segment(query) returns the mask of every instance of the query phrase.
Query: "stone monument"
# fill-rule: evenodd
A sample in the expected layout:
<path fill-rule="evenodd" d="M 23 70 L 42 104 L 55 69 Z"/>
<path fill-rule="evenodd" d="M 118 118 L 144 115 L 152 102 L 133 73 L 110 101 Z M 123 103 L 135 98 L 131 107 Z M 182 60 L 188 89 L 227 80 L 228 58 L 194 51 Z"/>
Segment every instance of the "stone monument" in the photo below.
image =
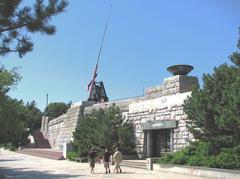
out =
<path fill-rule="evenodd" d="M 79 102 L 72 105 L 72 107 L 66 113 L 59 117 L 48 122 L 48 120 L 43 120 L 42 127 L 44 133 L 48 139 L 53 149 L 62 150 L 63 143 L 67 143 L 73 140 L 73 133 L 76 127 L 77 121 L 81 119 L 83 115 L 89 113 L 93 110 L 104 109 L 114 104 L 120 107 L 123 117 L 127 120 L 133 123 L 135 133 L 134 137 L 139 158 L 159 157 L 165 153 L 171 153 L 179 150 L 185 147 L 194 139 L 187 126 L 188 117 L 183 110 L 184 101 L 190 96 L 193 88 L 199 88 L 198 78 L 186 75 L 194 68 L 188 65 L 176 65 L 168 68 L 168 70 L 175 75 L 164 79 L 163 84 L 145 89 L 144 95 L 139 97 L 110 101 L 106 100 L 99 103 L 93 100 Z"/>

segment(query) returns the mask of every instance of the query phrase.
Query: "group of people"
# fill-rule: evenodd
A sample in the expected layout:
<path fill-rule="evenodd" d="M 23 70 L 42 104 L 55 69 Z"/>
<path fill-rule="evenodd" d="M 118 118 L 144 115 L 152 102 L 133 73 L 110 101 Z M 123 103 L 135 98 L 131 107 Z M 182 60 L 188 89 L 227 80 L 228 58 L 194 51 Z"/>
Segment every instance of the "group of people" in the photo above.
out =
<path fill-rule="evenodd" d="M 121 170 L 120 164 L 122 161 L 122 153 L 118 150 L 120 149 L 116 148 L 114 154 L 113 153 L 112 159 L 115 165 L 114 170 L 114 172 L 118 173 L 122 173 L 122 168 Z M 103 160 L 105 171 L 106 169 L 105 173 L 111 173 L 110 166 L 110 158 L 112 154 L 107 150 L 109 149 L 105 149 L 105 151 L 103 155 Z M 96 150 L 93 147 L 89 152 L 89 158 L 91 171 L 89 172 L 94 173 L 95 164 L 96 160 L 97 154 Z"/>

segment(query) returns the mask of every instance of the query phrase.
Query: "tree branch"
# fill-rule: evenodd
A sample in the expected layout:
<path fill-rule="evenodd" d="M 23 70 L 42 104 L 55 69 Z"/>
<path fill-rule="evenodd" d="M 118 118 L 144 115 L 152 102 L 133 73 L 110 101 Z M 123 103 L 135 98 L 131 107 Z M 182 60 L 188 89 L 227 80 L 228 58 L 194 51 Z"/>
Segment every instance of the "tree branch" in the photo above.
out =
<path fill-rule="evenodd" d="M 0 29 L 0 33 L 3 33 L 4 32 L 13 30 L 25 27 L 26 26 L 31 23 L 26 23 L 24 24 L 18 25 L 10 27 L 4 29 Z"/>

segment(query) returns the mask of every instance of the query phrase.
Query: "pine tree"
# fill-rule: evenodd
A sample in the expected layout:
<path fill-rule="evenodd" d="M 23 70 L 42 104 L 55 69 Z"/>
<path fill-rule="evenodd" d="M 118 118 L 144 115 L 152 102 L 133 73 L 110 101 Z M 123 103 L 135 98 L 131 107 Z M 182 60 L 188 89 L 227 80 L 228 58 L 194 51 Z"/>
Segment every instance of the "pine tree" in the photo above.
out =
<path fill-rule="evenodd" d="M 34 33 L 39 32 L 43 34 L 51 35 L 55 33 L 56 29 L 53 25 L 49 24 L 49 22 L 53 16 L 55 16 L 63 12 L 68 4 L 67 0 L 47 0 L 47 2 L 44 0 L 35 0 L 35 3 L 31 6 L 27 5 L 23 5 L 23 0 L 0 0 L 0 55 L 4 56 L 9 53 L 14 52 L 18 53 L 19 57 L 23 57 L 27 52 L 33 51 L 33 43 L 30 38 L 29 33 Z"/>
<path fill-rule="evenodd" d="M 133 126 L 128 122 L 123 119 L 120 109 L 114 105 L 104 110 L 102 109 L 93 111 L 89 114 L 85 115 L 84 117 L 80 119 L 77 125 L 74 135 L 74 145 L 76 146 L 77 150 L 81 156 L 86 156 L 89 149 L 93 147 L 99 152 L 103 152 L 105 148 L 107 148 L 113 151 L 116 147 L 120 147 L 122 152 L 125 154 L 131 154 L 135 153 L 135 143 L 133 139 L 134 135 Z"/>
<path fill-rule="evenodd" d="M 71 105 L 71 103 L 65 104 L 67 103 L 61 102 L 53 102 L 55 103 L 51 103 L 45 108 L 44 113 L 45 116 L 49 117 L 50 121 L 51 120 L 58 117 L 67 112 L 68 108 L 69 109 Z"/>
<path fill-rule="evenodd" d="M 240 67 L 240 53 L 237 51 L 233 53 L 230 57 L 231 60 L 235 65 Z M 240 39 L 239 37 L 238 43 L 237 46 L 239 50 L 240 48 Z M 240 27 L 239 29 L 239 35 L 240 33 Z"/>
<path fill-rule="evenodd" d="M 229 148 L 240 145 L 240 95 L 239 91 L 240 87 L 240 56 L 239 52 L 234 52 L 230 57 L 231 61 L 236 65 L 230 65 L 224 64 L 214 69 L 213 74 L 204 74 L 203 79 L 204 84 L 202 89 L 193 90 L 192 95 L 185 103 L 184 108 L 189 118 L 189 127 L 195 138 L 203 141 L 210 142 L 212 146 L 210 153 L 214 154 L 218 154 L 222 148 L 228 147 Z M 238 49 L 240 46 L 240 40 L 238 43 Z"/>
<path fill-rule="evenodd" d="M 240 54 L 238 50 L 230 56 L 230 60 L 235 64 L 233 65 L 223 64 L 215 68 L 212 74 L 203 74 L 203 87 L 200 89 L 194 89 L 191 96 L 186 99 L 184 106 L 184 110 L 188 116 L 188 126 L 196 141 L 191 142 L 189 146 L 180 151 L 176 152 L 172 155 L 168 155 L 161 158 L 159 162 L 162 163 L 181 164 L 195 166 L 200 166 L 216 168 L 233 169 L 240 169 L 240 93 Z M 240 50 L 240 37 L 237 46 Z"/>

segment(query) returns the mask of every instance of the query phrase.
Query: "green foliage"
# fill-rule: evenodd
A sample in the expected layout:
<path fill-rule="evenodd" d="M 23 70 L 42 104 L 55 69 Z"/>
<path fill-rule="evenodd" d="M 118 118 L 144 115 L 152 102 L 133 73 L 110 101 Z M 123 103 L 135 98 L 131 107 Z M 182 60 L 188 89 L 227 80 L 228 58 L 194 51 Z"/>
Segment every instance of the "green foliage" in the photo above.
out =
<path fill-rule="evenodd" d="M 0 103 L 0 124 L 1 128 L 0 133 L 0 142 L 2 143 L 6 143 L 10 142 L 14 144 L 15 145 L 25 144 L 26 142 L 27 137 L 29 133 L 27 130 L 28 126 L 28 119 L 26 118 L 27 110 L 22 101 L 17 101 L 19 100 L 9 98 L 8 96 L 4 96 L 2 103 Z"/>
<path fill-rule="evenodd" d="M 28 121 L 28 127 L 30 131 L 31 134 L 34 130 L 35 130 L 40 128 L 41 126 L 41 121 L 43 114 L 37 107 L 37 105 L 35 101 L 31 101 L 33 102 L 27 102 L 26 106 L 27 112 L 26 117 Z"/>
<path fill-rule="evenodd" d="M 22 114 L 25 112 L 23 106 L 23 102 L 12 99 L 5 94 L 5 89 L 9 88 L 4 88 L 3 86 L 3 91 L 0 96 L 0 102 L 1 100 L 0 107 L 0 124 L 1 128 L 0 133 L 0 142 L 2 143 L 11 142 L 15 144 L 19 142 L 19 138 L 21 138 L 26 135 L 27 135 L 23 128 L 27 128 L 27 126 L 24 121 L 23 116 Z M 9 72 L 10 75 L 6 77 L 8 77 L 13 78 Z M 7 69 L 6 71 L 5 69 L 3 73 L 7 73 Z M 7 86 L 11 86 L 10 82 Z M 12 85 L 14 82 L 13 80 Z M 1 75 L 1 70 L 0 73 Z"/>
<path fill-rule="evenodd" d="M 202 89 L 196 89 L 192 91 L 192 95 L 185 101 L 184 110 L 188 116 L 189 120 L 188 123 L 188 127 L 194 136 L 199 141 L 193 143 L 188 147 L 180 151 L 175 153 L 171 156 L 162 157 L 159 163 L 163 163 L 182 164 L 196 166 L 202 166 L 218 168 L 235 169 L 240 169 L 240 111 L 240 95 L 239 91 L 240 87 L 240 52 L 235 52 L 229 57 L 234 64 L 234 65 L 223 64 L 216 68 L 215 67 L 212 75 L 208 74 L 204 74 L 203 79 L 204 84 Z M 240 50 L 240 38 L 237 45 Z"/>
<path fill-rule="evenodd" d="M 226 64 L 223 64 L 216 68 L 215 67 L 212 75 L 208 74 L 204 74 L 203 79 L 204 84 L 202 89 L 197 90 L 193 90 L 192 94 L 193 95 L 186 100 L 184 105 L 184 109 L 190 120 L 189 123 L 189 129 L 193 134 L 196 139 L 198 139 L 211 142 L 212 144 L 211 154 L 216 155 L 220 152 L 222 147 L 233 147 L 240 144 L 240 109 L 240 95 L 239 91 L 240 87 L 240 67 L 237 62 L 240 62 L 239 53 L 235 52 L 230 58 L 234 62 L 235 66 L 231 66 Z"/>
<path fill-rule="evenodd" d="M 239 117 L 240 97 L 240 93 L 237 92 L 240 86 L 240 69 L 235 66 L 229 66 L 226 64 L 224 64 L 214 69 L 214 73 L 211 75 L 208 74 L 203 77 L 204 84 L 203 89 L 198 90 L 194 90 L 191 97 L 185 102 L 184 109 L 188 116 L 190 120 L 190 129 L 193 134 L 195 138 L 215 142 L 216 149 L 220 147 L 225 145 L 229 145 L 233 146 L 239 143 L 240 136 L 239 132 L 239 126 L 240 122 Z M 233 141 L 230 143 L 228 142 Z"/>
<path fill-rule="evenodd" d="M 64 11 L 68 3 L 66 0 L 35 0 L 34 4 L 29 3 L 25 6 L 22 0 L 1 0 L 0 3 L 0 55 L 3 56 L 11 52 L 17 52 L 20 57 L 24 56 L 27 52 L 32 51 L 33 47 L 33 44 L 30 39 L 29 33 L 33 33 L 40 32 L 41 34 L 45 34 L 50 35 L 54 34 L 56 30 L 55 26 L 49 24 L 49 22 L 53 16 L 56 16 Z"/>
<path fill-rule="evenodd" d="M 240 67 L 240 53 L 237 51 L 235 52 L 229 57 L 234 64 L 239 67 Z M 237 46 L 239 50 L 240 48 L 240 39 L 239 37 L 238 43 Z M 240 27 L 239 29 L 239 35 L 240 33 Z"/>
<path fill-rule="evenodd" d="M 3 145 L 4 149 L 7 149 L 11 151 L 17 151 L 17 146 L 15 144 L 11 143 L 7 143 Z"/>
<path fill-rule="evenodd" d="M 77 152 L 69 152 L 67 155 L 67 159 L 71 161 L 75 161 L 76 158 L 79 158 L 79 153 Z M 81 162 L 84 163 L 88 162 L 88 157 L 81 157 Z"/>
<path fill-rule="evenodd" d="M 28 34 L 38 32 L 50 35 L 55 33 L 55 26 L 48 24 L 52 17 L 57 15 L 64 11 L 67 5 L 67 0 L 34 0 L 36 1 L 25 6 L 22 0 L 0 0 L 0 56 L 4 56 L 12 52 L 17 52 L 20 58 L 33 49 L 33 45 Z M 30 132 L 40 127 L 42 112 L 36 107 L 36 103 L 34 101 L 26 105 L 20 100 L 12 99 L 6 94 L 10 89 L 16 85 L 21 78 L 15 69 L 10 71 L 5 69 L 3 66 L 0 66 L 0 144 L 10 143 L 15 146 L 23 145 L 27 143 L 27 137 Z"/>
<path fill-rule="evenodd" d="M 164 164 L 169 164 L 173 157 L 171 154 L 165 154 L 165 155 L 161 157 L 161 159 L 157 161 L 157 163 Z"/>
<path fill-rule="evenodd" d="M 9 91 L 11 87 L 15 86 L 21 78 L 17 71 L 17 69 L 15 68 L 9 71 L 4 68 L 4 66 L 0 66 L 0 95 L 1 95 L 0 97 L 4 95 Z"/>
<path fill-rule="evenodd" d="M 128 123 L 124 123 L 123 126 L 118 129 L 119 140 L 119 144 L 121 147 L 121 149 L 122 153 L 130 155 L 135 155 L 137 154 L 135 148 L 135 142 L 133 136 L 135 135 L 134 133 L 134 129 L 132 124 L 127 122 Z"/>
<path fill-rule="evenodd" d="M 91 113 L 84 116 L 80 119 L 77 125 L 76 130 L 74 134 L 74 144 L 81 157 L 83 156 L 87 156 L 89 149 L 93 146 L 97 151 L 99 155 L 107 148 L 113 151 L 116 147 L 120 147 L 121 151 L 125 154 L 131 154 L 135 153 L 135 146 L 133 138 L 134 134 L 132 125 L 123 119 L 120 109 L 114 105 L 104 110 L 101 109 L 97 111 L 96 110 Z"/>
<path fill-rule="evenodd" d="M 50 120 L 60 116 L 65 113 L 66 113 L 68 109 L 71 105 L 71 103 L 66 104 L 66 103 L 61 102 L 57 102 L 55 103 L 51 103 L 46 107 L 44 111 L 44 115 L 49 117 Z"/>
<path fill-rule="evenodd" d="M 214 164 L 217 166 L 214 166 L 218 168 L 233 169 L 239 169 L 240 167 L 240 157 L 239 153 L 234 153 L 230 152 L 233 150 L 230 149 L 225 151 L 224 151 L 219 154 L 219 155 L 214 158 Z"/>
<path fill-rule="evenodd" d="M 193 142 L 192 145 L 180 151 L 176 152 L 172 155 L 169 154 L 162 157 L 158 162 L 158 163 L 163 164 L 177 164 L 195 166 L 199 166 L 215 168 L 234 169 L 240 169 L 240 145 L 236 146 L 232 148 L 225 148 L 221 150 L 219 154 L 215 155 L 210 155 L 209 152 L 211 149 L 211 144 L 206 142 Z"/>
<path fill-rule="evenodd" d="M 18 74 L 15 69 L 10 71 L 6 70 L 3 66 L 0 69 L 0 127 L 0 143 L 3 144 L 10 143 L 16 147 L 20 145 L 23 145 L 27 143 L 27 137 L 30 132 L 39 127 L 42 115 L 40 110 L 36 108 L 36 104 L 34 101 L 26 105 L 20 100 L 15 99 L 11 99 L 7 94 L 10 88 L 17 83 L 20 78 Z M 29 127 L 30 131 L 27 130 Z"/>
<path fill-rule="evenodd" d="M 76 159 L 74 158 L 78 158 L 79 154 L 76 152 L 68 152 L 67 155 L 67 159 L 73 161 Z"/>
<path fill-rule="evenodd" d="M 104 133 L 106 130 L 106 126 L 102 117 L 101 114 L 103 111 L 101 110 L 99 111 L 92 111 L 94 112 L 89 115 L 86 115 L 84 118 L 80 119 L 74 134 L 74 144 L 76 147 L 81 157 L 89 155 L 88 154 L 88 151 L 93 145 L 95 148 L 98 152 L 99 153 L 104 146 L 103 145 L 105 138 L 104 139 L 105 134 Z"/>

